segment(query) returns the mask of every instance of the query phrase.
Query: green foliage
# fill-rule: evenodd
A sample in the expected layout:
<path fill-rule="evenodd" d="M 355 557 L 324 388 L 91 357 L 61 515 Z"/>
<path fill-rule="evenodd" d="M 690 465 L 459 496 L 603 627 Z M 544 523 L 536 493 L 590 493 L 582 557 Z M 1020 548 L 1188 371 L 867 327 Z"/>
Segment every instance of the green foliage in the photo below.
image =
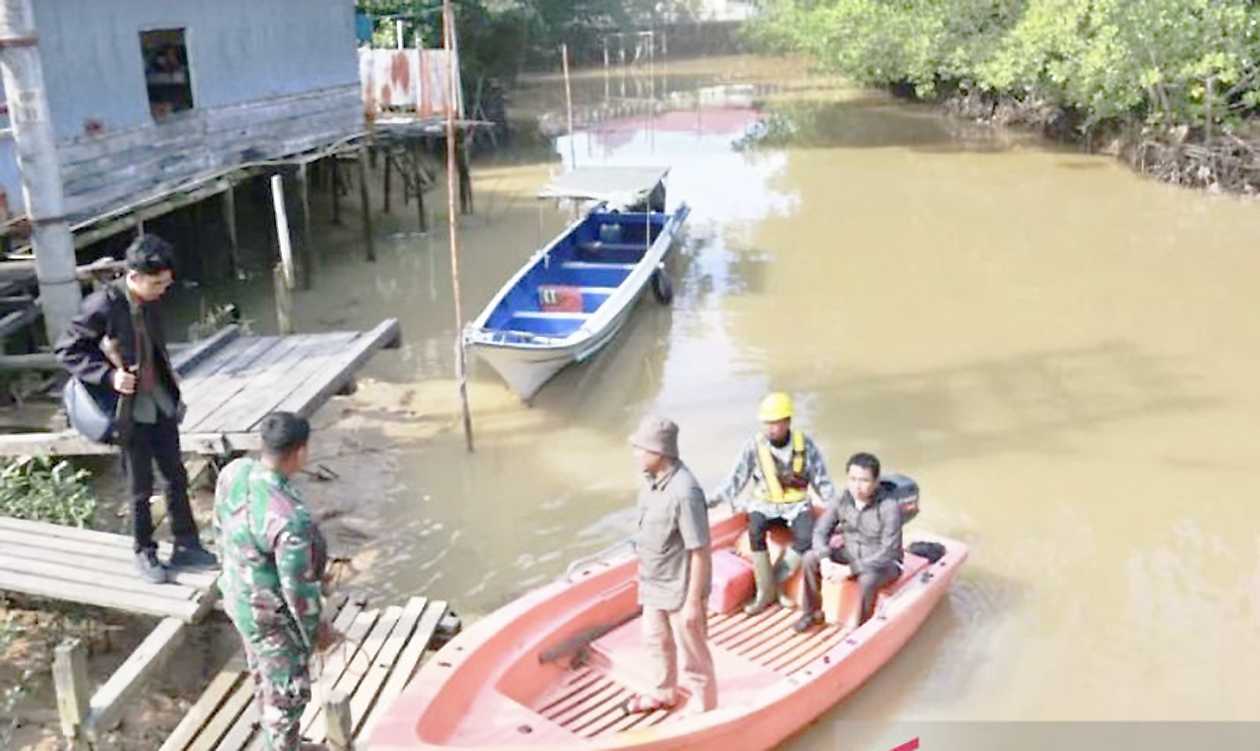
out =
<path fill-rule="evenodd" d="M 18 723 L 18 718 L 15 711 L 17 705 L 26 693 L 30 679 L 34 676 L 35 670 L 28 665 L 11 684 L 6 685 L 0 684 L 0 748 L 9 748 Z M 7 617 L 0 619 L 0 655 L 5 655 L 11 644 L 23 635 L 22 628 Z"/>
<path fill-rule="evenodd" d="M 97 500 L 89 483 L 90 474 L 87 470 L 74 468 L 67 460 L 55 461 L 45 457 L 22 457 L 5 465 L 0 470 L 0 516 L 4 516 L 80 527 L 87 526 L 93 518 Z"/>
<path fill-rule="evenodd" d="M 1243 0 L 767 0 L 766 12 L 751 31 L 753 38 L 769 48 L 805 52 L 828 68 L 867 85 L 909 84 L 923 97 L 958 88 L 1048 102 L 1081 112 L 1086 127 L 1101 121 L 1137 120 L 1158 127 L 1214 125 L 1230 129 L 1260 104 L 1260 4 Z"/>

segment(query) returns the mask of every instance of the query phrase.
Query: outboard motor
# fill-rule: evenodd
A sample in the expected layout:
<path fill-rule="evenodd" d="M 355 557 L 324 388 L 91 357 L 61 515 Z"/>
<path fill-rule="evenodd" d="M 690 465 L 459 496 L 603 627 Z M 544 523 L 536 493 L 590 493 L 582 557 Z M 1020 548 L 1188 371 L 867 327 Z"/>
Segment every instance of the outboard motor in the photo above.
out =
<path fill-rule="evenodd" d="M 886 495 L 896 500 L 900 507 L 903 525 L 913 519 L 919 513 L 919 501 L 920 491 L 916 481 L 906 475 L 895 473 L 890 473 L 881 477 L 880 482 L 881 487 Z"/>

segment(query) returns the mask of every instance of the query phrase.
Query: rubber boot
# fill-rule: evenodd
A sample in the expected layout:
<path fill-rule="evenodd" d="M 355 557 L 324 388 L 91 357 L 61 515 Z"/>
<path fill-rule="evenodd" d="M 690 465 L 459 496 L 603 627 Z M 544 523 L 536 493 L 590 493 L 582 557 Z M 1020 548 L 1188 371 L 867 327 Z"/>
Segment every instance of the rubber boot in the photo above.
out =
<path fill-rule="evenodd" d="M 801 555 L 793 549 L 789 548 L 785 553 L 775 569 L 777 589 L 779 590 L 779 604 L 785 608 L 794 608 L 797 604 L 783 591 L 782 584 L 794 574 L 801 564 Z"/>
<path fill-rule="evenodd" d="M 754 600 L 743 608 L 746 615 L 757 615 L 774 603 L 777 593 L 777 586 L 774 567 L 771 563 L 768 551 L 758 551 L 753 553 L 754 573 L 756 585 L 756 592 Z"/>

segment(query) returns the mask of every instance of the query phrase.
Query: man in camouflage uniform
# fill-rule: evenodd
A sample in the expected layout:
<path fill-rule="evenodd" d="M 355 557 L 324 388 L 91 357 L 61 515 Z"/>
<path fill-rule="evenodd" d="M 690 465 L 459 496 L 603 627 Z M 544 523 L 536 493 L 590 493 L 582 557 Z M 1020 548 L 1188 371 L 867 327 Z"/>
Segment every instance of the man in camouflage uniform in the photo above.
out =
<path fill-rule="evenodd" d="M 276 751 L 298 751 L 301 747 L 299 721 L 311 696 L 310 657 L 330 635 L 321 625 L 321 582 L 326 559 L 326 545 L 306 505 L 289 479 L 306 464 L 310 426 L 306 420 L 291 413 L 278 412 L 267 415 L 261 423 L 263 450 L 260 459 L 243 458 L 230 463 L 221 473 L 216 487 L 215 524 L 223 560 L 223 574 L 219 581 L 226 611 L 241 636 L 255 687 L 266 748 Z"/>
<path fill-rule="evenodd" d="M 775 601 L 781 584 L 793 574 L 812 545 L 813 516 L 808 491 L 811 486 L 826 504 L 833 502 L 838 495 L 816 443 L 801 431 L 792 429 L 793 404 L 789 395 L 779 392 L 769 394 L 761 403 L 758 416 L 764 427 L 745 447 L 728 479 L 709 503 L 710 508 L 726 500 L 734 509 L 747 507 L 748 515 L 748 534 L 753 557 L 756 591 L 755 599 L 743 609 L 750 615 L 762 612 Z M 776 567 L 771 565 L 766 539 L 769 528 L 774 525 L 787 526 L 793 534 L 792 544 Z M 738 507 L 736 501 L 750 481 L 755 488 L 752 500 Z M 794 604 L 785 595 L 778 599 L 784 608 Z"/>

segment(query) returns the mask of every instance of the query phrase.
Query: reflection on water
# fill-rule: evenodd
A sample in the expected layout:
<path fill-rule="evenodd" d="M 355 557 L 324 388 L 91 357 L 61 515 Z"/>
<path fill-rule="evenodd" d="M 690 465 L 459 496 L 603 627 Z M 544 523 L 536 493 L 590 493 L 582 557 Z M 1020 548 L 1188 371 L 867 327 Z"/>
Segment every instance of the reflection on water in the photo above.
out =
<path fill-rule="evenodd" d="M 952 593 L 904 651 L 855 695 L 789 744 L 794 749 L 832 748 L 853 721 L 1255 718 L 1260 653 L 1253 648 L 1260 597 L 1260 538 L 1255 522 L 1260 323 L 1254 305 L 1260 215 L 1249 202 L 1181 191 L 1141 180 L 1109 159 L 1062 151 L 1021 136 L 985 131 L 773 62 L 739 57 L 662 72 L 653 83 L 629 77 L 625 96 L 598 72 L 574 80 L 577 133 L 557 137 L 553 162 L 485 164 L 476 172 L 479 214 L 463 222 L 464 297 L 471 317 L 530 253 L 562 228 L 567 213 L 530 197 L 551 172 L 567 164 L 669 164 L 671 199 L 694 207 L 675 265 L 677 299 L 670 309 L 646 298 L 619 339 L 592 361 L 561 373 L 528 409 L 515 401 L 488 367 L 474 366 L 472 393 L 478 452 L 468 457 L 450 419 L 453 327 L 445 234 L 416 237 L 410 210 L 381 218 L 380 262 L 364 265 L 352 251 L 329 253 L 316 293 L 299 295 L 300 325 L 368 325 L 384 315 L 401 316 L 406 342 L 400 356 L 381 356 L 341 426 L 362 448 L 343 448 L 338 471 L 363 475 L 338 491 L 362 495 L 378 554 L 362 581 L 382 593 L 442 596 L 473 617 L 562 572 L 566 561 L 617 541 L 630 531 L 634 471 L 624 438 L 644 412 L 660 409 L 680 421 L 683 455 L 707 487 L 718 483 L 754 425 L 755 404 L 768 388 L 797 395 L 801 425 L 819 440 L 835 472 L 849 452 L 867 448 L 922 482 L 926 502 L 916 525 L 968 541 L 974 554 Z M 516 93 L 517 106 L 563 115 L 563 86 L 551 77 Z M 327 236 L 328 249 L 354 248 L 354 224 Z M 265 319 L 266 297 L 250 302 Z"/>

